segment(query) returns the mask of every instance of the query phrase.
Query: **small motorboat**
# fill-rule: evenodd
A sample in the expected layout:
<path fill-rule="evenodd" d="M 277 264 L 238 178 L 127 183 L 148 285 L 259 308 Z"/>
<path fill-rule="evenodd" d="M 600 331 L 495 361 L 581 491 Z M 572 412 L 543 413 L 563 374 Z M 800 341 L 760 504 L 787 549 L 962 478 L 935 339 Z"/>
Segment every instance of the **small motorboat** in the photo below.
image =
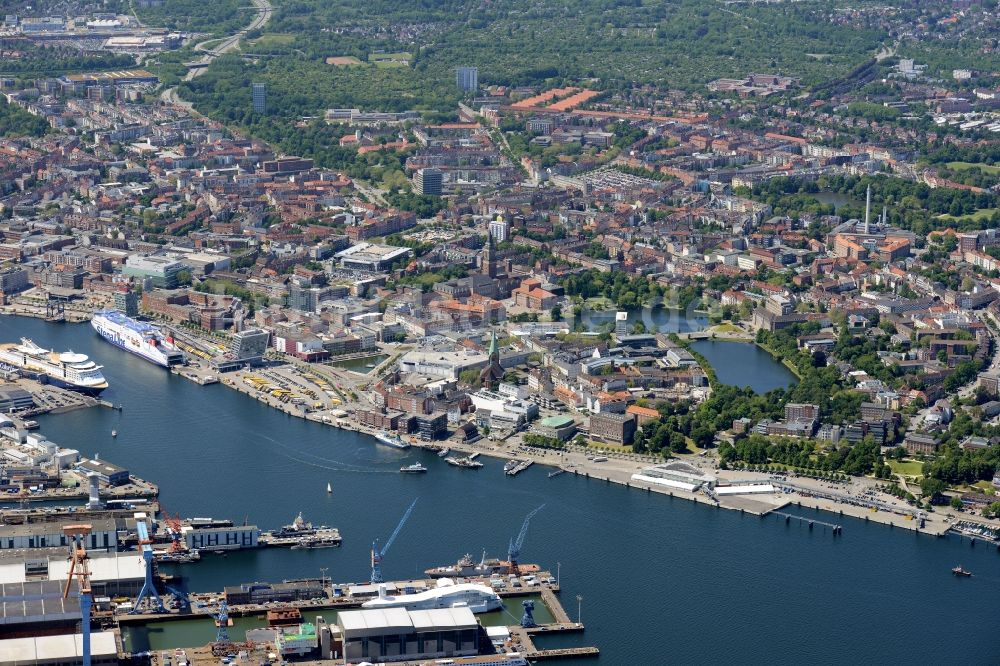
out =
<path fill-rule="evenodd" d="M 966 570 L 960 565 L 952 568 L 952 573 L 957 576 L 964 577 L 971 577 L 972 575 L 971 571 Z"/>
<path fill-rule="evenodd" d="M 332 494 L 332 487 L 331 483 L 328 482 L 326 491 L 328 494 Z"/>
<path fill-rule="evenodd" d="M 118 433 L 117 434 L 117 430 L 112 430 L 111 432 L 111 436 L 114 438 L 116 438 Z"/>

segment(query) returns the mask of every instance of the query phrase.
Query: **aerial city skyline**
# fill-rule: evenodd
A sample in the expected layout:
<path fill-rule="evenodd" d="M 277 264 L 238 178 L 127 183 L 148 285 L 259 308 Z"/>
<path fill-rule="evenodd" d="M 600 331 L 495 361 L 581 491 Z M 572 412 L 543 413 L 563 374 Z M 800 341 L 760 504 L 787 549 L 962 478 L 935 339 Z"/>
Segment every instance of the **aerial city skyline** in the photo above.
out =
<path fill-rule="evenodd" d="M 1000 549 L 1000 95 L 997 3 L 753 3 L 444 2 L 427 5 L 275 0 L 108 0 L 104 4 L 4 1 L 0 31 L 0 626 L 0 665 L 372 663 L 519 666 L 530 664 L 801 663 L 992 662 L 1000 652 L 990 613 L 968 612 L 996 598 Z M 966 631 L 922 631 L 928 617 L 961 615 Z"/>

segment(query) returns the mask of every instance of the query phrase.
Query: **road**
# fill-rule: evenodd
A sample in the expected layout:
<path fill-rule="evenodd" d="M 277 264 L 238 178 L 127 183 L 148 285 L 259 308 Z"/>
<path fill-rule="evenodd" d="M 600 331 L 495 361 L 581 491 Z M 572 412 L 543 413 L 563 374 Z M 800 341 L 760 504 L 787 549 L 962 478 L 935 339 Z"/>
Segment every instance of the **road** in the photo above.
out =
<path fill-rule="evenodd" d="M 191 68 L 184 78 L 185 81 L 189 81 L 201 74 L 214 59 L 238 47 L 240 41 L 248 32 L 262 27 L 270 20 L 273 8 L 268 0 L 251 0 L 258 11 L 253 20 L 248 26 L 231 36 L 224 38 L 218 45 L 211 49 L 201 48 L 205 44 L 218 41 L 217 37 L 195 45 L 194 49 L 205 53 L 197 62 L 203 67 Z M 200 116 L 194 110 L 191 103 L 181 100 L 176 93 L 176 88 L 172 87 L 161 91 L 160 98 L 162 102 L 181 107 L 194 116 Z"/>
<path fill-rule="evenodd" d="M 270 20 L 273 9 L 269 0 L 252 0 L 258 12 L 252 22 L 246 27 L 235 34 L 225 38 L 211 49 L 202 48 L 203 44 L 218 41 L 217 39 L 207 40 L 195 46 L 195 50 L 202 51 L 206 54 L 198 62 L 205 67 L 192 68 L 184 78 L 189 81 L 196 77 L 216 58 L 238 47 L 241 39 L 249 32 L 262 27 Z"/>
<path fill-rule="evenodd" d="M 368 186 L 355 180 L 354 182 L 354 186 L 357 190 L 371 201 L 387 208 L 391 207 L 389 203 L 378 189 L 373 186 L 371 187 Z"/>

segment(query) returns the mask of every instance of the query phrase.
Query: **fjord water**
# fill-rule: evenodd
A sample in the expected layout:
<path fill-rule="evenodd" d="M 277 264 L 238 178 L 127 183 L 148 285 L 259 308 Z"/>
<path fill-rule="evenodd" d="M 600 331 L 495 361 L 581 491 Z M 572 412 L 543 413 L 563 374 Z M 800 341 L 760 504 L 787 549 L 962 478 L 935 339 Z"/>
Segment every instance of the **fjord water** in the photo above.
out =
<path fill-rule="evenodd" d="M 219 591 L 224 585 L 320 575 L 321 566 L 335 582 L 366 580 L 371 538 L 387 538 L 411 499 L 420 497 L 415 511 L 385 559 L 386 578 L 409 577 L 430 566 L 453 562 L 462 553 L 501 555 L 530 509 L 546 504 L 532 522 L 522 558 L 555 570 L 561 561 L 563 603 L 575 621 L 579 594 L 586 633 L 549 640 L 543 645 L 594 644 L 602 649 L 601 664 L 735 663 L 808 664 L 873 663 L 995 663 L 1000 657 L 1000 636 L 993 607 L 1000 591 L 1000 552 L 954 538 L 937 539 L 850 519 L 835 519 L 844 524 L 843 536 L 703 506 L 567 474 L 549 480 L 539 465 L 512 479 L 501 474 L 502 461 L 486 459 L 482 471 L 453 470 L 432 454 L 377 446 L 370 437 L 308 423 L 275 411 L 221 385 L 201 387 L 110 346 L 84 325 L 49 324 L 39 320 L 0 317 L 0 342 L 30 336 L 40 345 L 86 353 L 103 365 L 111 387 L 104 395 L 125 411 L 96 408 L 40 418 L 43 433 L 55 442 L 107 459 L 159 484 L 165 510 L 185 516 L 223 517 L 271 528 L 288 523 L 299 510 L 310 520 L 339 527 L 345 540 L 341 549 L 298 551 L 279 549 L 237 553 L 171 569 L 188 577 L 192 591 Z M 419 460 L 431 470 L 425 475 L 400 475 L 397 468 Z M 949 572 L 958 563 L 976 574 L 961 580 Z"/>

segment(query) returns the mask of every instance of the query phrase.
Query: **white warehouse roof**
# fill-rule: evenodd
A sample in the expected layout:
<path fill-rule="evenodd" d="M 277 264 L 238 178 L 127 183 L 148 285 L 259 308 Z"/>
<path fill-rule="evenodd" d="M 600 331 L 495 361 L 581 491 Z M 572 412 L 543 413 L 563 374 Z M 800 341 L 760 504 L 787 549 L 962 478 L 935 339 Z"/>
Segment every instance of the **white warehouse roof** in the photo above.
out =
<path fill-rule="evenodd" d="M 419 631 L 469 629 L 477 627 L 478 623 L 471 609 L 466 607 L 431 609 L 410 611 L 409 613 L 414 629 Z"/>
<path fill-rule="evenodd" d="M 89 567 L 92 581 L 97 582 L 125 580 L 142 580 L 145 576 L 145 564 L 138 552 L 115 554 L 106 555 L 96 554 L 89 556 Z M 69 572 L 69 560 L 65 558 L 55 558 L 49 560 L 48 570 L 49 580 L 56 580 L 65 581 Z"/>
<path fill-rule="evenodd" d="M 410 611 L 400 608 L 368 609 L 363 610 L 341 611 L 337 616 L 337 622 L 346 634 L 366 636 L 423 631 L 469 629 L 477 627 L 478 623 L 470 608 L 464 607 Z"/>
<path fill-rule="evenodd" d="M 337 614 L 337 622 L 345 632 L 362 632 L 376 634 L 398 631 L 409 631 L 413 629 L 413 623 L 410 618 L 410 614 L 404 609 L 400 608 L 387 608 L 383 609 L 344 611 Z"/>
<path fill-rule="evenodd" d="M 631 476 L 631 480 L 669 487 L 683 490 L 688 492 L 692 492 L 699 488 L 701 484 L 693 484 L 665 478 L 658 477 L 654 477 L 636 473 Z"/>
<path fill-rule="evenodd" d="M 75 663 L 82 659 L 82 634 L 67 635 L 41 636 L 0 640 L 0 666 L 11 666 L 27 664 L 54 664 Z M 114 633 L 109 631 L 91 633 L 91 656 L 98 658 L 105 658 L 117 655 L 117 650 Z"/>
<path fill-rule="evenodd" d="M 26 581 L 25 566 L 23 561 L 11 562 L 0 564 L 0 584 L 13 583 L 22 583 Z"/>
<path fill-rule="evenodd" d="M 752 484 L 724 486 L 716 486 L 715 489 L 716 494 L 721 495 L 753 494 L 770 493 L 775 492 L 775 486 L 769 484 Z"/>

